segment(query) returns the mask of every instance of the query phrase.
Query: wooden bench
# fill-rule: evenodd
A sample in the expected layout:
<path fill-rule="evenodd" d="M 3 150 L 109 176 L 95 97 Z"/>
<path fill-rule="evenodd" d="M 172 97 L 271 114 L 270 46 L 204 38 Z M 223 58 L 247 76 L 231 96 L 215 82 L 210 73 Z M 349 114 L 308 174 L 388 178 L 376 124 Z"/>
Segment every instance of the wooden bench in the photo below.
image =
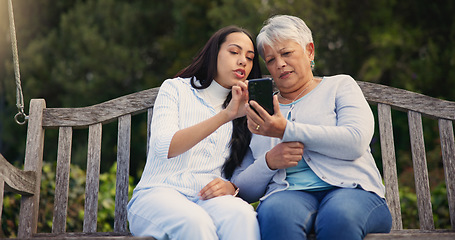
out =
<path fill-rule="evenodd" d="M 127 211 L 131 129 L 131 115 L 147 111 L 148 127 L 151 119 L 154 102 L 159 88 L 152 88 L 89 107 L 79 108 L 47 108 L 44 99 L 31 99 L 30 106 L 24 169 L 20 170 L 11 165 L 0 154 L 0 192 L 11 191 L 22 194 L 18 238 L 36 237 L 41 238 L 103 238 L 126 239 L 133 238 L 127 228 Z M 365 239 L 455 239 L 455 147 L 453 125 L 455 118 L 455 102 L 446 101 L 403 90 L 376 84 L 358 81 L 370 105 L 377 105 L 381 151 L 384 172 L 383 176 L 386 187 L 386 195 L 393 219 L 393 231 L 388 234 L 369 234 Z M 392 108 L 406 112 L 408 117 L 412 156 L 414 169 L 420 229 L 403 229 L 399 193 L 391 112 Z M 97 233 L 97 219 L 101 150 L 101 136 L 103 124 L 118 121 L 117 168 L 114 232 L 108 233 Z M 451 229 L 435 229 L 432 209 L 422 123 L 422 116 L 438 119 L 443 164 L 449 205 Z M 82 233 L 66 233 L 66 224 L 69 183 L 69 171 L 71 155 L 72 135 L 74 128 L 88 128 L 88 143 L 85 212 Z M 45 129 L 59 128 L 56 179 L 52 233 L 36 233 L 37 228 L 41 173 L 43 157 Z M 3 193 L 0 199 L 0 206 L 3 206 Z M 146 128 L 149 137 L 150 129 Z"/>

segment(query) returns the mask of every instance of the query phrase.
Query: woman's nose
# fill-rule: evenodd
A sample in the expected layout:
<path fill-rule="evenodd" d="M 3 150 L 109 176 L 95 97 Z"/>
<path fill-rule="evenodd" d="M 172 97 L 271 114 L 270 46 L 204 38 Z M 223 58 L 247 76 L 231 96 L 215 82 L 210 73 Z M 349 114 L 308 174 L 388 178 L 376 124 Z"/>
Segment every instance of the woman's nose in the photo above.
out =
<path fill-rule="evenodd" d="M 278 68 L 282 68 L 286 66 L 286 62 L 282 59 L 281 58 L 277 58 L 276 60 Z"/>
<path fill-rule="evenodd" d="M 241 56 L 240 58 L 239 56 L 238 64 L 244 66 L 246 65 L 246 57 L 245 56 Z"/>

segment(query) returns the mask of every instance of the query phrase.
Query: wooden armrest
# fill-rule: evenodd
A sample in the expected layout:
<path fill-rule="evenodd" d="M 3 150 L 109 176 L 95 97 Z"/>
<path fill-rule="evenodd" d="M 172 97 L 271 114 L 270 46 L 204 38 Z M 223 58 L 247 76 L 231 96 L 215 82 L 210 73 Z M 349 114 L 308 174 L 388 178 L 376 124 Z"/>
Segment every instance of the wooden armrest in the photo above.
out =
<path fill-rule="evenodd" d="M 5 191 L 14 192 L 23 195 L 32 195 L 35 193 L 36 177 L 36 173 L 33 171 L 27 171 L 21 170 L 12 165 L 0 154 L 0 178 L 6 183 L 5 187 Z"/>

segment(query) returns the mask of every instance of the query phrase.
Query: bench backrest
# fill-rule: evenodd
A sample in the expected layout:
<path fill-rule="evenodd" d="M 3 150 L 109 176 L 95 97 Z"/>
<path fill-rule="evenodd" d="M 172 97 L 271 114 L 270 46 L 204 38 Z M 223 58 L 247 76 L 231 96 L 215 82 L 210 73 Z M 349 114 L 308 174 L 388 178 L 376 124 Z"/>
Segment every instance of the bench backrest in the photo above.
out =
<path fill-rule="evenodd" d="M 377 84 L 359 81 L 358 83 L 362 89 L 363 93 L 370 104 L 377 104 L 378 110 L 378 121 L 380 137 L 383 168 L 383 176 L 386 189 L 386 199 L 391 211 L 393 219 L 393 224 L 392 229 L 397 230 L 403 229 L 402 224 L 400 201 L 398 187 L 396 162 L 391 113 L 391 108 L 399 110 L 407 113 L 410 137 L 411 150 L 413 165 L 419 217 L 420 229 L 425 230 L 431 230 L 435 228 L 434 225 L 425 148 L 422 121 L 422 115 L 428 117 L 433 118 L 438 120 L 441 149 L 449 206 L 449 211 L 452 230 L 455 229 L 455 147 L 453 127 L 453 122 L 455 119 L 455 102 L 445 101 L 420 94 L 404 90 Z"/>
<path fill-rule="evenodd" d="M 86 184 L 83 232 L 88 233 L 96 232 L 97 222 L 98 199 L 101 153 L 101 138 L 103 124 L 118 120 L 117 165 L 114 232 L 119 233 L 128 233 L 126 208 L 128 199 L 131 127 L 131 116 L 148 110 L 148 127 L 151 119 L 153 105 L 159 88 L 154 88 L 114 99 L 94 106 L 79 108 L 46 108 L 44 99 L 32 99 L 30 103 L 24 170 L 36 171 L 35 182 L 40 183 L 44 144 L 44 135 L 45 129 L 54 128 L 59 128 L 54 207 L 52 233 L 65 233 L 67 212 L 72 138 L 73 128 L 88 128 L 87 170 L 86 175 Z M 26 194 L 22 199 L 19 221 L 18 237 L 27 237 L 35 233 L 37 228 L 40 184 L 37 184 L 33 195 Z M 147 128 L 148 137 L 151 131 Z"/>
<path fill-rule="evenodd" d="M 5 182 L 8 189 L 24 194 L 21 203 L 19 230 L 19 237 L 27 237 L 35 233 L 37 228 L 41 171 L 43 156 L 45 128 L 59 128 L 57 156 L 56 183 L 52 233 L 62 233 L 66 232 L 66 224 L 72 137 L 73 128 L 88 128 L 88 143 L 85 210 L 83 231 L 87 233 L 96 232 L 101 152 L 101 136 L 103 125 L 118 120 L 117 169 L 114 232 L 121 233 L 128 233 L 127 224 L 128 179 L 129 173 L 131 126 L 131 116 L 148 110 L 147 132 L 150 137 L 150 124 L 153 106 L 159 88 L 153 88 L 118 98 L 93 106 L 81 108 L 46 108 L 44 99 L 32 99 L 30 105 L 24 171 L 29 175 L 29 188 L 28 192 L 13 184 L 6 174 L 0 175 L 0 187 Z M 392 123 L 391 107 L 408 113 L 408 118 L 420 224 L 420 228 L 424 230 L 434 229 L 433 216 L 423 135 L 422 116 L 438 119 L 440 138 L 452 229 L 455 229 L 455 147 L 453 125 L 455 118 L 455 102 L 446 101 L 399 89 L 376 84 L 358 81 L 360 86 L 370 104 L 377 105 L 384 183 L 385 181 L 387 202 L 391 210 L 393 219 L 393 229 L 398 230 L 402 229 L 402 223 Z"/>

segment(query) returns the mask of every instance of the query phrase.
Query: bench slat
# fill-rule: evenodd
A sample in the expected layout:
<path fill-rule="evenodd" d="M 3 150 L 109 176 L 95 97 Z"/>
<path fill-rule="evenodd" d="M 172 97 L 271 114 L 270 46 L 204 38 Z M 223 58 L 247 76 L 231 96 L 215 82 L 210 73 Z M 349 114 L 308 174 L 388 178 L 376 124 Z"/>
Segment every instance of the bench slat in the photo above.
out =
<path fill-rule="evenodd" d="M 411 148 L 413 164 L 418 208 L 419 216 L 420 228 L 424 230 L 430 230 L 434 229 L 434 223 L 432 210 L 431 199 L 429 184 L 428 170 L 426 162 L 425 149 L 424 142 L 422 121 L 420 113 L 412 111 L 408 111 L 409 133 L 410 131 Z"/>
<path fill-rule="evenodd" d="M 147 133 L 146 150 L 146 156 L 148 156 L 149 144 L 150 139 L 151 135 L 151 124 L 153 113 L 153 108 L 149 108 L 147 112 Z"/>
<path fill-rule="evenodd" d="M 58 148 L 57 157 L 56 178 L 55 195 L 54 204 L 52 233 L 62 233 L 66 231 L 66 223 L 68 200 L 69 180 L 70 166 L 71 156 L 72 134 L 72 127 L 60 127 L 59 131 Z"/>
<path fill-rule="evenodd" d="M 84 217 L 83 232 L 96 232 L 97 224 L 98 197 L 99 187 L 100 164 L 101 154 L 102 125 L 101 123 L 100 123 L 92 125 L 89 126 L 88 153 L 87 158 L 86 194 L 85 201 L 85 210 Z"/>
<path fill-rule="evenodd" d="M 443 164 L 445 175 L 446 186 L 448 198 L 450 217 L 451 225 L 452 229 L 455 229 L 455 144 L 453 126 L 452 121 L 448 120 L 440 119 L 438 122 L 439 126 L 441 145 Z"/>
<path fill-rule="evenodd" d="M 130 152 L 131 130 L 131 115 L 129 114 L 119 118 L 118 125 L 118 141 L 117 164 L 117 172 L 116 189 L 115 208 L 114 231 L 117 232 L 128 232 L 127 225 L 127 208 L 128 198 L 129 176 Z"/>
<path fill-rule="evenodd" d="M 2 213 L 3 201 L 4 195 L 4 182 L 2 178 L 0 178 L 0 220 L 2 216 Z M 1 158 L 1 153 L 0 156 Z"/>
<path fill-rule="evenodd" d="M 392 230 L 399 230 L 403 229 L 402 223 L 401 208 L 398 187 L 398 183 L 396 162 L 394 142 L 393 133 L 391 111 L 391 106 L 384 104 L 378 104 L 378 117 L 380 138 L 382 159 L 383 163 L 383 174 L 386 190 L 386 200 L 392 215 Z"/>
<path fill-rule="evenodd" d="M 451 240 L 455 239 L 455 232 L 451 230 L 441 229 L 430 231 L 415 229 L 406 229 L 402 230 L 393 230 L 389 233 L 385 234 L 386 233 L 370 233 L 363 239 L 368 240 L 393 240 L 397 239 L 406 240 Z"/>
<path fill-rule="evenodd" d="M 62 126 L 85 127 L 98 123 L 107 123 L 115 120 L 119 117 L 126 114 L 134 114 L 145 111 L 148 108 L 152 107 L 159 90 L 159 88 L 152 88 L 124 96 L 92 106 L 79 108 L 45 108 L 43 116 L 43 127 L 58 127 Z"/>
<path fill-rule="evenodd" d="M 367 82 L 357 81 L 363 92 L 367 100 L 374 103 L 384 103 L 402 111 L 407 111 L 409 110 L 422 113 L 426 116 L 433 118 L 441 118 L 455 120 L 455 102 L 452 102 L 435 98 L 421 94 L 405 90 L 383 85 Z"/>
<path fill-rule="evenodd" d="M 21 170 L 17 168 L 11 164 L 0 154 L 0 178 L 4 183 L 4 191 L 12 192 L 17 193 L 23 195 L 32 195 L 35 193 L 36 181 L 36 176 L 35 171 L 27 171 Z"/>
<path fill-rule="evenodd" d="M 46 106 L 44 99 L 32 99 L 30 103 L 29 112 L 29 117 L 27 133 L 27 139 L 25 155 L 24 170 L 27 171 L 36 171 L 35 179 L 35 183 L 41 183 L 42 164 L 44 145 L 44 130 L 42 126 L 43 110 Z M 22 196 L 19 218 L 18 238 L 25 238 L 29 237 L 34 233 L 36 233 L 37 228 L 39 204 L 40 184 L 36 184 L 35 187 L 34 195 L 30 196 Z"/>
<path fill-rule="evenodd" d="M 99 240 L 107 239 L 108 240 L 156 240 L 154 237 L 144 236 L 141 237 L 133 236 L 129 233 L 106 232 L 87 233 L 79 232 L 70 232 L 68 233 L 59 234 L 47 233 L 42 233 L 34 234 L 33 237 L 39 239 L 43 239 L 66 240 L 78 240 L 82 239 Z"/>

